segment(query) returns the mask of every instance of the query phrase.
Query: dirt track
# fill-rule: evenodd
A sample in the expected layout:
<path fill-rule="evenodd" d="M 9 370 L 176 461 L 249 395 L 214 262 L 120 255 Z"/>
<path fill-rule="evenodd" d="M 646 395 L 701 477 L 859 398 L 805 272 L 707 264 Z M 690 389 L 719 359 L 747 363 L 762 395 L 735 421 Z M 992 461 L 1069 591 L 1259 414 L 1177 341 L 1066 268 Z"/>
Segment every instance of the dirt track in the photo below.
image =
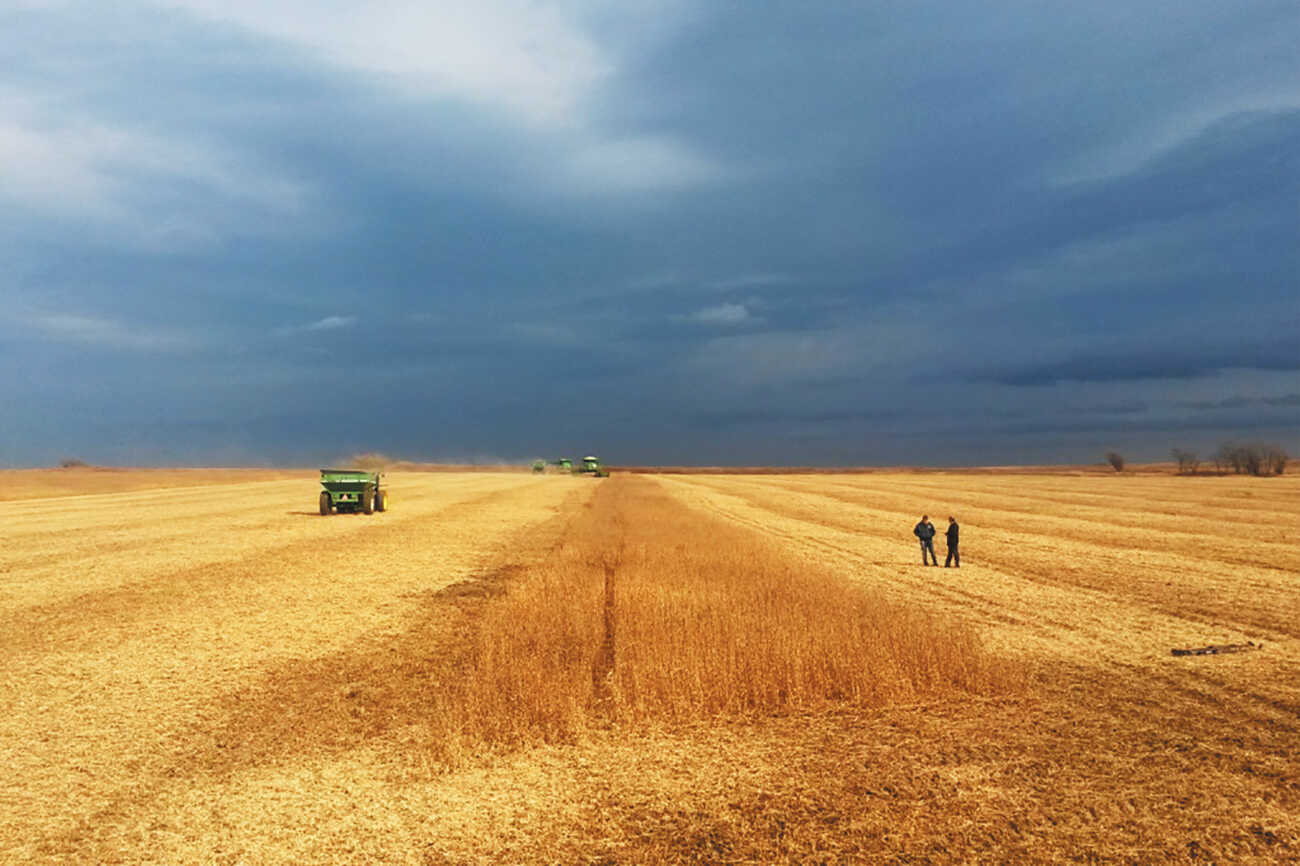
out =
<path fill-rule="evenodd" d="M 97 858 L 159 856 L 173 843 L 180 858 L 195 817 L 161 816 L 158 803 L 189 754 L 241 747 L 239 742 L 218 742 L 238 704 L 250 704 L 297 666 L 386 642 L 406 629 L 422 594 L 438 590 L 514 556 L 512 540 L 590 493 L 588 479 L 534 478 L 526 474 L 394 475 L 392 510 L 383 515 L 319 517 L 313 478 L 68 497 L 0 504 L 0 650 L 6 663 L 0 696 L 0 762 L 6 768 L 0 794 L 0 861 L 19 862 L 43 857 Z M 286 743 L 260 743 L 267 763 L 291 759 L 283 750 L 323 748 L 317 737 L 280 730 Z M 190 788 L 205 822 L 238 804 L 204 797 L 192 779 L 176 781 Z M 202 844 L 189 855 L 212 850 Z"/>

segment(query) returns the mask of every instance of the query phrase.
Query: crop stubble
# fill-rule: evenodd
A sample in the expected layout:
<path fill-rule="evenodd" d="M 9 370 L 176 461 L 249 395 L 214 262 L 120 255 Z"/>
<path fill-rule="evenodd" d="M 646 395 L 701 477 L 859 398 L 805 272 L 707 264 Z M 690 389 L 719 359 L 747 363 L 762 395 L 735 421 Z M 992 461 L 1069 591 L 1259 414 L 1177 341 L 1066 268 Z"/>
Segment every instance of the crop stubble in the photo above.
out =
<path fill-rule="evenodd" d="M 7 503 L 0 526 L 0 648 L 6 663 L 0 702 L 0 760 L 6 768 L 0 817 L 0 851 L 11 863 L 46 856 L 127 861 L 157 856 L 158 842 L 187 834 L 186 820 L 171 821 L 150 811 L 191 753 L 209 754 L 218 770 L 225 750 L 245 744 L 219 741 L 232 704 L 263 707 L 265 720 L 290 718 L 300 729 L 276 725 L 260 756 L 271 764 L 293 759 L 295 749 L 314 749 L 318 738 L 299 735 L 315 721 L 292 704 L 295 692 L 276 693 L 285 670 L 311 681 L 312 660 L 341 659 L 369 643 L 402 632 L 421 594 L 472 576 L 505 555 L 520 529 L 552 518 L 566 498 L 583 490 L 576 481 L 535 479 L 521 475 L 408 475 L 393 477 L 394 509 L 382 516 L 322 518 L 314 514 L 314 481 L 304 479 Z M 178 780 L 217 823 L 224 805 L 190 778 Z"/>
<path fill-rule="evenodd" d="M 468 619 L 457 605 L 427 606 L 428 594 L 473 596 L 549 553 L 597 486 L 589 480 L 511 476 L 401 476 L 395 511 L 380 518 L 311 519 L 299 482 L 94 497 L 6 506 L 0 552 L 0 635 L 7 662 L 0 741 L 9 768 L 0 820 L 0 851 L 6 859 L 484 862 L 519 860 L 733 861 L 1196 859 L 1272 862 L 1300 856 L 1300 624 L 1296 620 L 1300 487 L 1294 479 L 874 474 L 861 476 L 661 477 L 658 483 L 683 506 L 764 535 L 788 554 L 977 629 L 987 648 L 1036 671 L 1028 697 L 937 699 L 907 706 L 593 733 L 579 744 L 544 745 L 444 774 L 429 764 L 421 721 L 440 684 L 428 681 L 429 660 L 458 641 Z M 909 529 L 921 512 L 962 520 L 965 564 L 959 572 L 922 568 Z M 1171 647 L 1262 640 L 1261 652 L 1174 660 Z M 365 551 L 369 569 L 354 570 L 351 544 Z"/>
<path fill-rule="evenodd" d="M 1300 855 L 1300 533 L 1300 486 L 1295 479 L 929 475 L 882 475 L 834 477 L 666 477 L 660 480 L 682 501 L 770 536 L 815 562 L 830 563 L 889 596 L 974 623 L 990 648 L 1036 666 L 1039 698 L 1014 712 L 945 710 L 945 724 L 920 737 L 903 763 L 986 773 L 986 781 L 934 815 L 938 832 L 918 833 L 915 850 L 927 856 L 1000 852 L 1043 859 L 1076 858 L 1279 860 Z M 962 523 L 964 566 L 958 571 L 922 567 L 909 529 L 924 512 L 941 528 L 950 512 Z M 1171 648 L 1258 641 L 1265 649 L 1237 655 L 1173 658 Z M 984 837 L 982 844 L 944 842 L 944 833 L 973 821 Z M 954 736 L 982 754 L 978 761 L 952 760 Z M 1009 771 L 1019 765 L 1033 770 L 1021 779 Z M 983 808 L 968 808 L 975 793 Z"/>

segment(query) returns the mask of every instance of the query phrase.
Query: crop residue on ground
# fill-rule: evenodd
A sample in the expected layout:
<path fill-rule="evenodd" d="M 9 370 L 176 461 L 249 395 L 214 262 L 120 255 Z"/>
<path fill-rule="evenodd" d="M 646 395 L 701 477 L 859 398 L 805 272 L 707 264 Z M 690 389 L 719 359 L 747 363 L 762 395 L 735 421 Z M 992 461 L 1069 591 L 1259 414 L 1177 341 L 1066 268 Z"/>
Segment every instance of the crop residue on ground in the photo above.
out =
<path fill-rule="evenodd" d="M 519 473 L 392 473 L 395 509 L 382 515 L 319 517 L 311 476 L 185 478 L 166 490 L 118 477 L 115 492 L 75 491 L 51 472 L 59 497 L 0 503 L 0 644 L 7 666 L 0 690 L 0 756 L 7 769 L 0 806 L 0 860 L 12 862 L 778 862 L 904 860 L 1288 861 L 1300 848 L 1300 480 L 1038 474 L 682 475 L 600 480 Z M 923 568 L 910 529 L 921 513 L 962 522 L 962 569 Z M 481 687 L 509 674 L 543 720 L 570 714 L 563 728 L 470 729 L 507 714 Z M 603 667 L 606 566 L 615 569 L 615 660 Z M 1182 657 L 1171 649 L 1253 643 L 1258 651 Z M 473 666 L 520 660 L 531 646 L 572 664 Z M 460 735 L 447 739 L 448 709 L 479 700 L 476 711 L 450 715 Z M 892 646 L 853 647 L 854 633 Z M 535 678 L 558 673 L 571 692 Z"/>

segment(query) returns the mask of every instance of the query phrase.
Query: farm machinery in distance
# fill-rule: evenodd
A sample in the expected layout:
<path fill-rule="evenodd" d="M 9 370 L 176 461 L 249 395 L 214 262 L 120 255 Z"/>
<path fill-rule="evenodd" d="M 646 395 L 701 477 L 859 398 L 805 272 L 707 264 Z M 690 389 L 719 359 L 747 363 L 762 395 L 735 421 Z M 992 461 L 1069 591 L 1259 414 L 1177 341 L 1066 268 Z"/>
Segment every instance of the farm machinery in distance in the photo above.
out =
<path fill-rule="evenodd" d="M 537 461 L 533 463 L 533 471 L 538 473 L 543 472 L 553 472 L 561 474 L 588 475 L 595 477 L 608 477 L 609 473 L 608 469 L 604 467 L 599 458 L 593 455 L 588 455 L 581 460 L 579 465 L 575 466 L 574 461 L 566 457 L 558 458 L 549 462 Z"/>
<path fill-rule="evenodd" d="M 609 473 L 607 469 L 603 466 L 599 458 L 593 455 L 588 455 L 582 459 L 582 463 L 581 468 L 575 470 L 575 474 L 584 474 L 591 475 L 595 477 L 608 477 Z"/>
<path fill-rule="evenodd" d="M 351 469 L 320 469 L 322 489 L 319 496 L 319 509 L 322 516 L 335 512 L 360 512 L 370 514 L 376 511 L 383 512 L 388 509 L 389 495 L 382 472 Z"/>

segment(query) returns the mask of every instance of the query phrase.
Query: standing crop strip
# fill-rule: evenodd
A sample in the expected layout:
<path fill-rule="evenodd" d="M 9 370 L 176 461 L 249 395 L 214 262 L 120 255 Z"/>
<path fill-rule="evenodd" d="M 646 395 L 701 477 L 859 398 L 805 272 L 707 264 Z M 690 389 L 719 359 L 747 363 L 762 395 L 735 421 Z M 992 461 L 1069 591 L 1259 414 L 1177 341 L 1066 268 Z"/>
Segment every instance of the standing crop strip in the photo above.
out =
<path fill-rule="evenodd" d="M 685 508 L 645 479 L 615 478 L 605 483 L 550 556 L 512 581 L 506 592 L 485 607 L 475 639 L 452 664 L 455 670 L 438 715 L 449 759 L 478 745 L 570 741 L 594 725 L 693 722 L 717 717 L 811 711 L 834 706 L 870 707 L 953 694 L 1002 694 L 1018 689 L 1018 670 L 984 653 L 973 630 L 912 607 L 891 603 L 828 569 L 792 557 L 757 535 Z"/>

